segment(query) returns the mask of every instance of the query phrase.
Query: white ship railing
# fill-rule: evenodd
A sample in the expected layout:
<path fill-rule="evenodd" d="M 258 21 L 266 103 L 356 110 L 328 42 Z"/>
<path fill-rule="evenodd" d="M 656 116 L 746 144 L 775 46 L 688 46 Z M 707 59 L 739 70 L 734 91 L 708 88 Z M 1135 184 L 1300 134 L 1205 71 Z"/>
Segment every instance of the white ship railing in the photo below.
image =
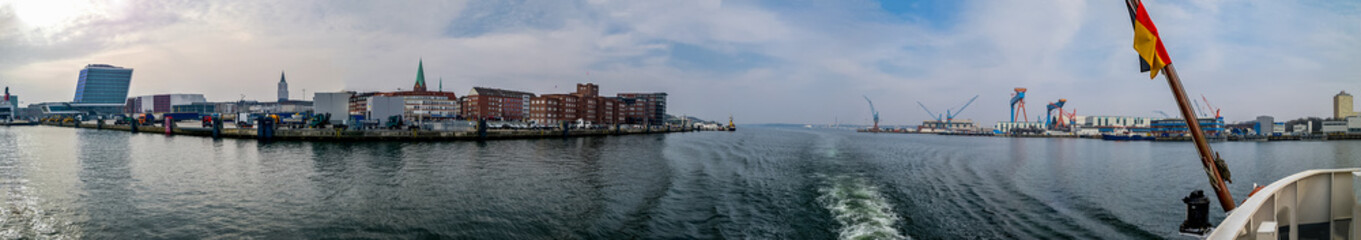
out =
<path fill-rule="evenodd" d="M 1327 239 L 1361 239 L 1357 232 L 1361 227 L 1361 222 L 1353 221 L 1353 217 L 1361 214 L 1353 187 L 1357 174 L 1361 174 L 1361 168 L 1343 169 L 1309 170 L 1294 174 L 1267 185 L 1232 212 L 1208 235 L 1208 239 L 1283 239 L 1299 239 L 1301 232 L 1300 226 L 1305 225 L 1311 226 L 1305 234 L 1309 236 L 1320 236 L 1319 226 L 1327 226 Z"/>

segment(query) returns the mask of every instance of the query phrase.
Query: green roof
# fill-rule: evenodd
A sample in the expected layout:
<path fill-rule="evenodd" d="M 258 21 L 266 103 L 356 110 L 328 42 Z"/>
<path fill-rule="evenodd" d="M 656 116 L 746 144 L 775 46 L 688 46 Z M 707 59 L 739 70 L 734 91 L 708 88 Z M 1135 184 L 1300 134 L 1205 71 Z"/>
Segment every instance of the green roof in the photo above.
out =
<path fill-rule="evenodd" d="M 416 81 L 415 88 L 424 90 L 426 85 L 425 83 L 423 69 L 423 60 L 421 60 L 418 66 L 418 71 Z"/>

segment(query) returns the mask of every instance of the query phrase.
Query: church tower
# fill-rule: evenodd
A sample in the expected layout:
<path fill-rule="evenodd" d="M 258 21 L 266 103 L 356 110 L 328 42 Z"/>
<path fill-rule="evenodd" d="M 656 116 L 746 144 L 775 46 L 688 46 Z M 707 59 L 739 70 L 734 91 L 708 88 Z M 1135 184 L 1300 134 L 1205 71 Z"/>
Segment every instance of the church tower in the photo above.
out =
<path fill-rule="evenodd" d="M 426 84 L 424 80 L 423 65 L 423 60 L 421 60 L 418 66 L 418 70 L 415 84 L 412 91 L 419 92 L 423 92 L 427 91 Z"/>
<path fill-rule="evenodd" d="M 284 102 L 288 101 L 289 97 L 288 86 L 284 76 L 284 72 L 281 72 L 281 78 L 279 83 L 278 84 L 278 101 L 280 102 Z"/>

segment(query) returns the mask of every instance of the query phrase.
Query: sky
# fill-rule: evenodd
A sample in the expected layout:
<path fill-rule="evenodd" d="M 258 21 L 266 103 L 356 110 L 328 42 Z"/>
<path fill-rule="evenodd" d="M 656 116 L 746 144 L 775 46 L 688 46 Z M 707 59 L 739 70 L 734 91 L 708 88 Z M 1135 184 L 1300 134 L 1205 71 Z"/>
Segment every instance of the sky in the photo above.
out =
<path fill-rule="evenodd" d="M 316 92 L 410 90 L 418 63 L 423 61 L 429 87 L 464 94 L 475 86 L 549 93 L 571 92 L 577 83 L 596 83 L 607 96 L 622 92 L 668 92 L 668 113 L 720 120 L 732 115 L 738 123 L 869 124 L 872 112 L 863 97 L 872 98 L 884 125 L 915 125 L 932 118 L 917 102 L 939 113 L 979 97 L 955 119 L 972 119 L 986 126 L 1010 119 L 1009 101 L 1014 87 L 1028 87 L 1027 110 L 1030 120 L 1044 114 L 1044 104 L 1063 98 L 1078 115 L 1155 117 L 1158 110 L 1175 114 L 1177 108 L 1164 78 L 1141 73 L 1132 45 L 1132 27 L 1123 1 L 963 1 L 779 0 L 751 1 L 686 0 L 390 1 L 311 0 L 272 1 L 0 0 L 0 85 L 8 86 L 25 104 L 72 100 L 79 70 L 88 64 L 100 63 L 135 68 L 130 96 L 172 93 L 202 93 L 211 101 L 274 100 L 279 75 L 286 72 L 292 96 L 309 96 Z M 1343 90 L 1361 95 L 1361 1 L 1198 0 L 1194 1 L 1146 0 L 1145 4 L 1192 99 L 1204 97 L 1231 122 L 1269 115 L 1281 119 L 1332 115 L 1332 96 Z"/>

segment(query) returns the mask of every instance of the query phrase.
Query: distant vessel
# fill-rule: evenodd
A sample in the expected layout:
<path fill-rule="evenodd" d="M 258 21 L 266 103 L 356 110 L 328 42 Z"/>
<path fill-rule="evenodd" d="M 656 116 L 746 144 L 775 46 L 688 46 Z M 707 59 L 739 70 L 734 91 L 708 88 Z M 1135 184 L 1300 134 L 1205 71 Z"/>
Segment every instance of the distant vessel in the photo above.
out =
<path fill-rule="evenodd" d="M 1154 137 L 1146 136 L 1135 134 L 1102 134 L 1102 140 L 1117 141 L 1151 141 L 1155 139 Z"/>
<path fill-rule="evenodd" d="M 733 117 L 730 115 L 729 121 L 730 120 L 728 125 L 727 128 L 728 131 L 736 131 L 736 129 L 735 125 L 733 121 Z"/>

